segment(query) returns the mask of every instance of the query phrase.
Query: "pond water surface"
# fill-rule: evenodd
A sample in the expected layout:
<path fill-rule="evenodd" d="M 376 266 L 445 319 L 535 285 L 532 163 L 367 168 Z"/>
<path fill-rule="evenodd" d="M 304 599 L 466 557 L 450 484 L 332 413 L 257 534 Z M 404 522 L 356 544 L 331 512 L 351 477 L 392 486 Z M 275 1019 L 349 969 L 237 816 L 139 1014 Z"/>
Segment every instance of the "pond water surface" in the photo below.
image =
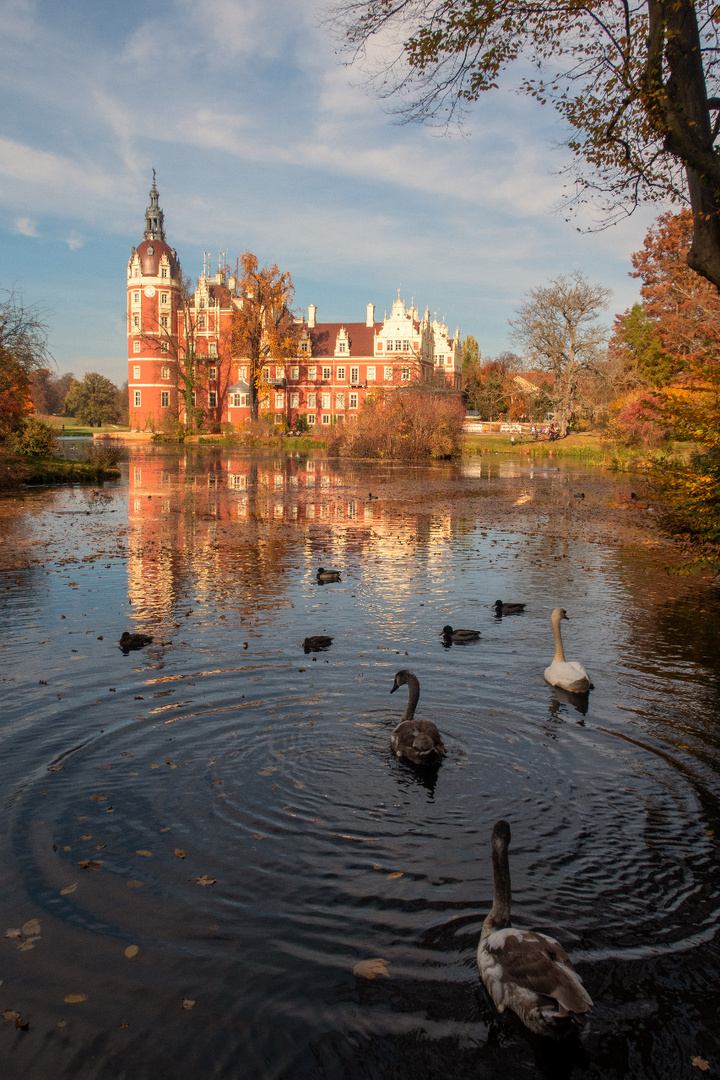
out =
<path fill-rule="evenodd" d="M 2 834 L 0 841 L 0 1075 L 15 1079 L 234 1080 L 580 1077 L 685 1078 L 720 1069 L 717 1011 L 720 908 L 718 706 L 720 604 L 707 582 L 667 576 L 665 552 L 627 479 L 505 458 L 430 468 L 232 453 L 214 448 L 129 448 L 121 482 L 95 491 L 79 488 L 34 492 L 0 501 L 0 610 Z M 474 952 L 492 897 L 489 833 L 500 816 L 511 822 L 514 921 L 555 935 L 569 952 L 596 1004 L 580 1038 L 546 1047 L 508 1014 L 499 1019 L 479 982 Z M 405 705 L 405 689 L 389 697 L 395 671 L 415 670 L 422 686 L 418 714 L 438 724 L 449 752 L 437 774 L 425 777 L 390 755 L 389 736 Z M 548 616 L 555 606 L 566 607 L 565 653 L 584 662 L 596 685 L 587 699 L 565 698 L 542 680 L 554 649 Z M 439 633 L 444 623 L 481 630 L 477 643 L 445 648 Z M 124 629 L 153 634 L 153 644 L 124 656 L 116 644 Z M 527 602 L 523 616 L 497 619 L 490 608 L 495 599 Z M 308 634 L 332 634 L 330 650 L 305 655 L 301 643 Z M 318 586 L 317 567 L 341 568 L 341 582 Z M 385 961 L 371 980 L 353 970 L 368 958 Z"/>

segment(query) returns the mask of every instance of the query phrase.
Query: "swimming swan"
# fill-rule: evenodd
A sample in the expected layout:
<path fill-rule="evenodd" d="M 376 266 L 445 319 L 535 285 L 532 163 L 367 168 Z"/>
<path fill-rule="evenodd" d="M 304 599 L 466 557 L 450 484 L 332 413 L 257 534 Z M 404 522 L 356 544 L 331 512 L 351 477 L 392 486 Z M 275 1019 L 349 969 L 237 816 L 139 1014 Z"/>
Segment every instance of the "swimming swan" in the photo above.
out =
<path fill-rule="evenodd" d="M 555 608 L 551 616 L 551 623 L 555 640 L 555 653 L 553 661 L 544 671 L 544 679 L 552 685 L 573 693 L 584 693 L 593 688 L 593 684 L 583 665 L 576 661 L 566 661 L 563 648 L 560 626 L 561 620 L 569 618 L 563 608 Z"/>
<path fill-rule="evenodd" d="M 511 928 L 511 890 L 508 851 L 511 836 L 509 824 L 501 819 L 495 824 L 492 834 L 492 858 L 494 878 L 494 896 L 492 908 L 483 923 L 477 954 L 477 963 L 482 980 L 499 1013 L 510 1007 L 531 1032 L 557 1039 L 567 1036 L 575 1026 L 580 1026 L 593 1003 L 562 946 L 554 939 L 541 933 Z"/>
<path fill-rule="evenodd" d="M 409 691 L 408 703 L 401 720 L 391 735 L 391 748 L 395 754 L 417 765 L 432 766 L 438 765 L 447 752 L 435 723 L 427 720 L 415 720 L 414 715 L 420 694 L 419 681 L 412 671 L 403 668 L 395 674 L 393 686 L 390 693 L 394 693 L 401 685 L 407 684 Z"/>

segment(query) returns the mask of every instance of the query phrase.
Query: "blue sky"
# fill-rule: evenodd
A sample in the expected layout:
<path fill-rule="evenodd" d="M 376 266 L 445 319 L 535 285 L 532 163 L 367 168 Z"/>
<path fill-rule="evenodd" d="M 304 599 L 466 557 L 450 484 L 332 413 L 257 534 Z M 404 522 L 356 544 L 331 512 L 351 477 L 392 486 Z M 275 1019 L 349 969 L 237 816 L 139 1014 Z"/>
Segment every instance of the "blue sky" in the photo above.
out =
<path fill-rule="evenodd" d="M 643 208 L 634 217 L 604 232 L 586 233 L 588 219 L 555 212 L 564 191 L 562 129 L 552 110 L 503 90 L 482 97 L 461 134 L 445 138 L 434 129 L 398 125 L 363 87 L 361 73 L 342 64 L 337 47 L 321 24 L 316 0 L 167 0 L 160 6 L 132 0 L 112 5 L 91 0 L 0 0 L 0 82 L 4 107 L 0 116 L 0 288 L 16 287 L 27 303 L 43 306 L 59 371 L 100 371 L 119 383 L 126 379 L 125 272 L 131 248 L 140 241 L 154 166 L 169 243 L 177 249 L 184 271 L 197 278 L 208 250 L 215 266 L 221 250 L 231 264 L 245 249 L 291 273 L 298 311 L 314 302 L 321 320 L 364 321 L 367 302 L 382 316 L 398 293 L 475 337 L 486 357 L 509 347 L 508 320 L 528 289 L 577 270 L 614 291 L 607 320 L 638 298 L 629 260 L 660 208 Z"/>

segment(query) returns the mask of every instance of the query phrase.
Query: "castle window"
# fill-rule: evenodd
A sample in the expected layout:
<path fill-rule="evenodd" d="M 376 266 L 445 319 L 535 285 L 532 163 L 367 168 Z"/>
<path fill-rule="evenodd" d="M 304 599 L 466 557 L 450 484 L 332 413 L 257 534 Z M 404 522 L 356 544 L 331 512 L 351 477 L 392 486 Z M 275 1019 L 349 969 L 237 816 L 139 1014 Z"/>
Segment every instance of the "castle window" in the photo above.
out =
<path fill-rule="evenodd" d="M 170 368 L 167 366 L 163 366 L 161 370 L 161 379 L 170 379 Z"/>
<path fill-rule="evenodd" d="M 316 406 L 316 394 L 311 392 L 312 393 L 308 393 L 308 397 L 307 402 L 308 408 L 314 409 Z"/>
<path fill-rule="evenodd" d="M 402 345 L 403 351 L 409 351 L 410 349 L 410 344 L 409 340 L 403 340 Z"/>
<path fill-rule="evenodd" d="M 326 409 L 330 409 L 330 403 L 331 395 L 328 393 L 323 393 L 321 396 L 321 400 L 322 408 Z"/>
<path fill-rule="evenodd" d="M 163 278 L 167 278 L 168 276 L 168 268 L 164 266 L 161 269 L 161 277 Z"/>
<path fill-rule="evenodd" d="M 410 379 L 410 371 L 409 367 L 403 367 L 402 370 L 402 376 L 401 374 L 402 379 L 406 381 Z"/>
<path fill-rule="evenodd" d="M 384 371 L 384 381 L 392 381 L 393 375 L 393 370 L 392 366 L 385 366 Z"/>
<path fill-rule="evenodd" d="M 197 406 L 196 405 L 196 392 L 194 389 L 191 393 L 191 402 L 193 407 Z"/>
<path fill-rule="evenodd" d="M 133 352 L 136 353 L 140 353 L 141 347 L 141 343 L 138 341 L 134 341 L 133 344 Z"/>
<path fill-rule="evenodd" d="M 238 369 L 238 375 L 239 379 L 246 380 L 248 376 L 248 369 L 246 365 L 241 365 Z"/>
<path fill-rule="evenodd" d="M 217 366 L 211 366 L 208 370 L 208 376 L 211 381 L 217 380 Z"/>
<path fill-rule="evenodd" d="M 197 324 L 199 329 L 204 329 L 206 324 L 205 316 L 203 315 L 198 316 Z"/>
<path fill-rule="evenodd" d="M 343 341 L 339 341 L 341 342 L 338 342 L 338 351 L 339 353 L 343 353 L 347 352 L 347 343 Z"/>
<path fill-rule="evenodd" d="M 314 426 L 316 422 L 316 418 L 315 414 L 309 414 L 307 417 L 308 424 L 311 426 Z"/>
<path fill-rule="evenodd" d="M 352 391 L 349 396 L 349 407 L 352 409 L 358 409 L 358 394 Z"/>
<path fill-rule="evenodd" d="M 216 408 L 217 404 L 217 393 L 214 391 L 209 391 L 208 396 L 208 404 L 209 408 Z"/>
<path fill-rule="evenodd" d="M 275 409 L 282 409 L 284 406 L 284 396 L 282 392 L 276 392 L 275 397 Z"/>
<path fill-rule="evenodd" d="M 140 277 L 140 269 L 139 264 L 136 264 L 134 268 L 134 276 L 136 277 Z"/>
<path fill-rule="evenodd" d="M 137 303 L 136 304 L 140 302 L 140 295 L 139 291 L 135 291 L 133 294 L 133 303 Z"/>
<path fill-rule="evenodd" d="M 217 342 L 211 341 L 208 346 L 209 355 L 213 356 L 217 356 Z"/>
<path fill-rule="evenodd" d="M 165 353 L 169 353 L 169 344 L 167 341 L 163 341 L 162 343 L 161 341 L 161 351 Z"/>
<path fill-rule="evenodd" d="M 133 315 L 133 327 L 137 329 L 140 325 L 140 318 L 138 314 Z"/>
<path fill-rule="evenodd" d="M 168 293 L 166 292 L 162 292 L 160 298 L 161 305 L 162 304 L 167 304 L 168 302 Z"/>
<path fill-rule="evenodd" d="M 337 381 L 345 381 L 345 367 L 338 367 L 337 372 Z"/>
<path fill-rule="evenodd" d="M 308 366 L 308 380 L 313 381 L 317 380 L 317 370 L 316 366 Z"/>
<path fill-rule="evenodd" d="M 330 415 L 326 414 L 323 414 L 321 420 L 322 424 L 325 425 L 329 425 L 330 423 Z"/>
<path fill-rule="evenodd" d="M 141 403 L 141 390 L 134 390 L 134 407 L 140 407 Z"/>
<path fill-rule="evenodd" d="M 330 367 L 322 367 L 322 380 L 330 380 L 332 372 Z"/>
<path fill-rule="evenodd" d="M 370 381 L 370 380 L 374 381 L 376 378 L 376 370 L 375 366 L 367 366 L 367 380 Z"/>
<path fill-rule="evenodd" d="M 345 394 L 341 392 L 336 394 L 336 409 L 345 409 Z"/>
<path fill-rule="evenodd" d="M 161 327 L 166 328 L 168 327 L 168 316 L 166 315 L 162 315 L 160 319 L 160 323 Z"/>
<path fill-rule="evenodd" d="M 290 394 L 290 408 L 299 408 L 299 399 L 300 395 L 296 392 Z"/>
<path fill-rule="evenodd" d="M 161 407 L 169 407 L 169 391 L 161 391 Z"/>
<path fill-rule="evenodd" d="M 299 379 L 299 366 L 292 366 L 290 370 L 290 376 L 291 380 L 296 381 Z"/>
<path fill-rule="evenodd" d="M 135 365 L 133 369 L 133 377 L 136 379 L 140 379 L 141 375 L 141 369 L 140 365 Z"/>
<path fill-rule="evenodd" d="M 306 342 L 302 342 L 300 346 L 300 350 L 303 352 L 307 352 L 308 350 L 308 343 Z"/>
<path fill-rule="evenodd" d="M 350 372 L 350 383 L 355 384 L 359 382 L 359 367 L 351 367 Z"/>

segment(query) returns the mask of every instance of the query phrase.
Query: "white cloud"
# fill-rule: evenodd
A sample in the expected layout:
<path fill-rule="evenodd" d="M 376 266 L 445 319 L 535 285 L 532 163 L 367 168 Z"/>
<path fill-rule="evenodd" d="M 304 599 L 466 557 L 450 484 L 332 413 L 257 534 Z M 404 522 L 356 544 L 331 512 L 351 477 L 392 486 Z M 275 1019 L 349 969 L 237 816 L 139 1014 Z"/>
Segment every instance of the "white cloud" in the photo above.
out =
<path fill-rule="evenodd" d="M 32 218 L 23 216 L 15 218 L 13 225 L 15 234 L 31 237 L 38 237 L 37 224 Z"/>
<path fill-rule="evenodd" d="M 75 235 L 70 235 L 65 241 L 71 251 L 78 250 L 84 246 L 84 241 L 79 237 Z"/>

